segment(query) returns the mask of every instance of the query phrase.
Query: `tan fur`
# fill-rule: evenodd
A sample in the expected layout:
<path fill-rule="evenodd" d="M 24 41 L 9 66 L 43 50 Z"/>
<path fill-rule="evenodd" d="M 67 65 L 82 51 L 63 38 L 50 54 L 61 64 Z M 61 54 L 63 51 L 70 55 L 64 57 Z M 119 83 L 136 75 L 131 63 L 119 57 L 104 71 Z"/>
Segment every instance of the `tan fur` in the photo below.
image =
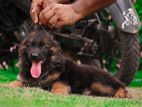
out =
<path fill-rule="evenodd" d="M 59 48 L 55 47 L 51 47 L 51 49 L 54 55 L 55 54 L 59 51 Z"/>
<path fill-rule="evenodd" d="M 98 83 L 93 83 L 91 86 L 92 91 L 93 90 L 97 90 L 97 91 L 105 94 L 106 92 L 108 94 L 113 93 L 113 89 L 111 87 L 103 85 L 104 84 Z"/>
<path fill-rule="evenodd" d="M 56 58 L 56 56 L 54 55 L 52 55 L 51 58 L 52 61 L 54 62 Z"/>
<path fill-rule="evenodd" d="M 18 81 L 14 81 L 13 83 L 12 81 L 9 85 L 9 86 L 14 88 L 19 87 L 24 87 L 24 84 L 22 82 Z"/>
<path fill-rule="evenodd" d="M 127 92 L 128 91 L 123 88 L 119 88 L 116 92 L 114 96 L 116 98 L 132 98 L 132 95 Z"/>
<path fill-rule="evenodd" d="M 62 82 L 57 81 L 59 82 L 54 83 L 52 88 L 51 91 L 52 92 L 56 94 L 60 94 L 67 95 L 69 94 L 71 90 L 70 86 Z"/>
<path fill-rule="evenodd" d="M 53 73 L 48 75 L 47 79 L 45 80 L 50 81 L 57 80 L 61 74 L 62 73 L 56 72 Z"/>

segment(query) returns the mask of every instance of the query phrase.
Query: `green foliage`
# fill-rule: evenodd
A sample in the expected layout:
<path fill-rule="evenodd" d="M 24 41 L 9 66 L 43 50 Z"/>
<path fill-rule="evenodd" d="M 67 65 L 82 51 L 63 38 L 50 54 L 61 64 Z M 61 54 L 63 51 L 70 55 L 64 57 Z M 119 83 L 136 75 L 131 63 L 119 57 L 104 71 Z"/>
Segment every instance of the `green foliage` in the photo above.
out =
<path fill-rule="evenodd" d="M 16 77 L 19 71 L 20 70 L 16 67 L 15 66 L 15 71 L 12 71 L 12 69 L 10 66 L 8 70 L 0 69 L 0 83 L 6 83 L 16 80 Z"/>
<path fill-rule="evenodd" d="M 131 81 L 130 87 L 142 87 L 142 72 L 140 71 L 138 71 L 135 76 L 135 77 L 132 82 Z"/>
<path fill-rule="evenodd" d="M 142 24 L 142 0 L 137 0 L 136 5 L 135 3 L 135 7 L 136 9 L 138 14 Z M 138 38 L 140 38 L 140 42 L 142 45 L 142 26 L 139 33 L 140 37 Z"/>

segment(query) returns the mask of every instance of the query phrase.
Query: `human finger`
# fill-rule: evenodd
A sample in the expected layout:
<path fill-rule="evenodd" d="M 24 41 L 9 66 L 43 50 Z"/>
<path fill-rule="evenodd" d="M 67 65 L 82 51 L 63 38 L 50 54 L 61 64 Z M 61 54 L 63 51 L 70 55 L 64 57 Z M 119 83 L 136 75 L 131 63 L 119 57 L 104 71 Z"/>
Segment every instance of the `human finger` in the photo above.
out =
<path fill-rule="evenodd" d="M 39 18 L 39 20 L 41 24 L 45 24 L 49 22 L 47 21 L 54 16 L 55 12 L 53 10 L 49 10 L 49 9 L 50 8 L 46 9 L 40 13 Z"/>
<path fill-rule="evenodd" d="M 58 21 L 60 16 L 56 14 L 51 18 L 50 18 L 48 22 L 51 26 L 49 27 L 53 27 L 52 28 L 56 26 L 57 22 Z"/>
<path fill-rule="evenodd" d="M 34 23 L 38 23 L 38 18 L 39 14 L 42 9 L 43 5 L 43 0 L 39 0 L 37 1 L 33 1 L 31 5 L 30 14 L 32 19 Z"/>
<path fill-rule="evenodd" d="M 59 19 L 58 18 L 57 24 L 56 22 L 55 28 L 59 28 L 63 26 L 64 25 L 65 25 L 64 21 L 63 21 Z"/>
<path fill-rule="evenodd" d="M 38 9 L 37 4 L 33 3 L 32 2 L 30 13 L 32 20 L 34 23 L 38 23 L 38 19 L 37 10 L 38 10 L 37 7 Z"/>

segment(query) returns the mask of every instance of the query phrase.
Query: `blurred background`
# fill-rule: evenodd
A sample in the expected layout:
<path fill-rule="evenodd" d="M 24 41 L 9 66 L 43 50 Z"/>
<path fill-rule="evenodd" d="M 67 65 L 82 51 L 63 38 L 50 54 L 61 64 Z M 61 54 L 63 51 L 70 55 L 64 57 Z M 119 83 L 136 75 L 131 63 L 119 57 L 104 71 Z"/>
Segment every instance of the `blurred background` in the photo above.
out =
<path fill-rule="evenodd" d="M 0 41 L 0 83 L 7 83 L 16 79 L 16 77 L 20 69 L 19 70 L 18 59 L 18 46 L 20 42 L 25 36 L 27 34 L 28 34 L 31 28 L 29 22 L 30 24 L 29 14 L 28 9 L 29 11 L 30 2 L 25 0 L 23 0 L 27 3 L 27 7 L 24 7 L 24 1 L 19 4 L 21 5 L 15 6 L 17 1 L 15 0 L 15 2 L 11 2 L 11 0 L 8 1 L 0 0 Z M 139 32 L 139 38 L 141 50 L 141 56 L 139 68 L 134 79 L 130 85 L 130 86 L 137 87 L 142 87 L 142 26 Z M 142 24 L 142 0 L 138 0 L 136 1 L 134 0 L 135 4 L 135 7 L 138 13 L 139 17 L 141 21 L 141 26 Z M 115 71 L 117 67 L 115 59 L 114 60 L 111 69 L 112 73 L 113 72 Z M 22 9 L 19 9 L 20 8 Z M 23 9 L 24 8 L 24 11 Z"/>

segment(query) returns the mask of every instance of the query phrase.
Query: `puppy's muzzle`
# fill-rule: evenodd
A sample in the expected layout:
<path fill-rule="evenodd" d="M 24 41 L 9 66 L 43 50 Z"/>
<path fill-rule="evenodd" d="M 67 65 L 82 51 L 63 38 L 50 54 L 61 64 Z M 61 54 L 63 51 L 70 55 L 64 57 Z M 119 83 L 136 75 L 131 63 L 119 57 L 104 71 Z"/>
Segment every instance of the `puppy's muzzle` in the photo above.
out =
<path fill-rule="evenodd" d="M 39 56 L 41 56 L 37 53 L 32 53 L 30 56 L 31 61 L 32 60 L 36 60 L 34 61 L 39 60 Z"/>

